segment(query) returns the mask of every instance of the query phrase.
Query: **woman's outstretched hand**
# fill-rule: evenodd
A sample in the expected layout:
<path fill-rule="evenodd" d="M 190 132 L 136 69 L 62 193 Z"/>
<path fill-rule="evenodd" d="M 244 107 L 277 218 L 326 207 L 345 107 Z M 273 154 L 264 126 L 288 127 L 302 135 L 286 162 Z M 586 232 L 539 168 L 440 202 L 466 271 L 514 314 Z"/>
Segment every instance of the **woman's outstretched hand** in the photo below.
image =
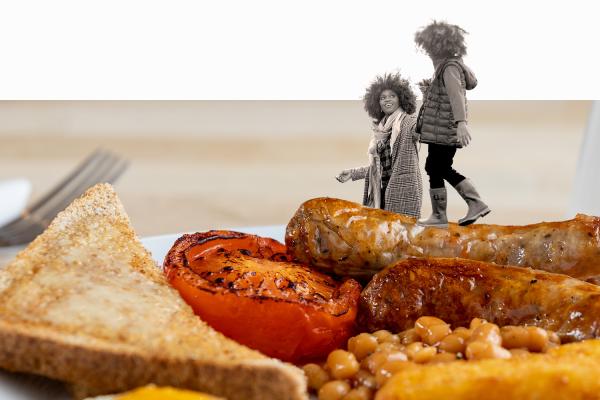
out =
<path fill-rule="evenodd" d="M 351 178 L 352 174 L 352 170 L 350 169 L 346 169 L 336 176 L 336 178 L 339 182 L 343 183 L 347 181 Z"/>

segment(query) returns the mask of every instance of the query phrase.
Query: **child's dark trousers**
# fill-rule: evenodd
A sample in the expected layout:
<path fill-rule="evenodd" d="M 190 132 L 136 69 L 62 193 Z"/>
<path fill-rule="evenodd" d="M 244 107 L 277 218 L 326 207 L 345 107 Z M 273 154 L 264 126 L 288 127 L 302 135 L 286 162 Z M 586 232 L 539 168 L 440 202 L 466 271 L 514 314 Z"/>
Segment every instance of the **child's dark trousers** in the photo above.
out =
<path fill-rule="evenodd" d="M 452 168 L 453 159 L 457 149 L 456 147 L 434 144 L 428 144 L 428 154 L 425 165 L 425 169 L 429 177 L 430 185 L 430 189 L 443 188 L 445 179 L 450 185 L 455 186 L 459 184 L 465 177 Z"/>

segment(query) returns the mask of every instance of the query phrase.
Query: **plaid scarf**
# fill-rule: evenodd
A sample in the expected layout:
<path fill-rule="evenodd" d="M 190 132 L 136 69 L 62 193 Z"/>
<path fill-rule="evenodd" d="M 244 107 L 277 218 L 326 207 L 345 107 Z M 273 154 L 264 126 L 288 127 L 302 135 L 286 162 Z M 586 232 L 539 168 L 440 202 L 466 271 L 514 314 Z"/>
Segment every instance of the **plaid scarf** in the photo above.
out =
<path fill-rule="evenodd" d="M 381 145 L 378 149 L 378 153 L 381 165 L 381 181 L 382 193 L 384 193 L 390 178 L 392 169 L 392 165 L 391 148 L 390 144 L 391 134 Z"/>
<path fill-rule="evenodd" d="M 370 161 L 369 176 L 369 193 L 367 206 L 375 208 L 382 208 L 383 204 L 383 195 L 391 174 L 391 146 L 390 139 L 392 135 L 393 126 L 404 114 L 399 107 L 395 112 L 382 119 L 376 127 L 373 127 L 374 136 L 369 147 L 369 157 Z"/>

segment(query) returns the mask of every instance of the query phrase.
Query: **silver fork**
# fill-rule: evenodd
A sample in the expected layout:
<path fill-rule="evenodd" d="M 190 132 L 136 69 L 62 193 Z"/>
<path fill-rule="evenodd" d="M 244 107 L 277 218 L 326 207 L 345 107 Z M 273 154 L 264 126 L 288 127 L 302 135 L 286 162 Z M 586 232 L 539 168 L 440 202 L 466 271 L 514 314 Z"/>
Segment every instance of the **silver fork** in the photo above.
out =
<path fill-rule="evenodd" d="M 0 228 L 0 246 L 9 246 L 23 244 L 30 242 L 46 228 L 57 214 L 65 208 L 76 198 L 83 194 L 87 189 L 96 184 L 104 182 L 113 183 L 127 168 L 128 162 L 110 152 L 103 150 L 96 150 L 51 190 L 22 212 L 21 216 Z"/>

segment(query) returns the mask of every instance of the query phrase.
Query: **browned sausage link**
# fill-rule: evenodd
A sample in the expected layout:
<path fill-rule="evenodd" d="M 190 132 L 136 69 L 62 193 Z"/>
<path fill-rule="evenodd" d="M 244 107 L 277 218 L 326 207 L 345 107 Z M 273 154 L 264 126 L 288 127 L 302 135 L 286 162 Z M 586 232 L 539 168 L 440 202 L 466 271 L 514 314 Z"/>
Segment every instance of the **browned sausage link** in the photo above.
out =
<path fill-rule="evenodd" d="M 600 218 L 581 215 L 572 220 L 561 222 L 547 222 L 523 226 L 509 226 L 476 224 L 464 227 L 449 223 L 449 229 L 427 228 L 417 225 L 412 218 L 377 209 L 367 208 L 355 203 L 337 199 L 319 198 L 304 202 L 288 224 L 286 235 L 288 250 L 299 261 L 342 274 L 348 274 L 358 277 L 369 277 L 387 265 L 410 256 L 423 257 L 459 257 L 505 265 L 526 266 L 551 272 L 567 274 L 584 280 L 600 274 Z"/>
<path fill-rule="evenodd" d="M 362 293 L 359 308 L 359 325 L 368 331 L 382 330 L 401 331 L 412 327 L 418 317 L 426 315 L 435 316 L 455 326 L 468 326 L 472 318 L 483 318 L 500 326 L 511 325 L 531 325 L 554 331 L 565 341 L 581 340 L 600 336 L 600 287 L 563 275 L 525 268 L 495 265 L 472 260 L 439 258 L 431 259 L 419 259 L 411 258 L 393 265 L 376 275 Z"/>

